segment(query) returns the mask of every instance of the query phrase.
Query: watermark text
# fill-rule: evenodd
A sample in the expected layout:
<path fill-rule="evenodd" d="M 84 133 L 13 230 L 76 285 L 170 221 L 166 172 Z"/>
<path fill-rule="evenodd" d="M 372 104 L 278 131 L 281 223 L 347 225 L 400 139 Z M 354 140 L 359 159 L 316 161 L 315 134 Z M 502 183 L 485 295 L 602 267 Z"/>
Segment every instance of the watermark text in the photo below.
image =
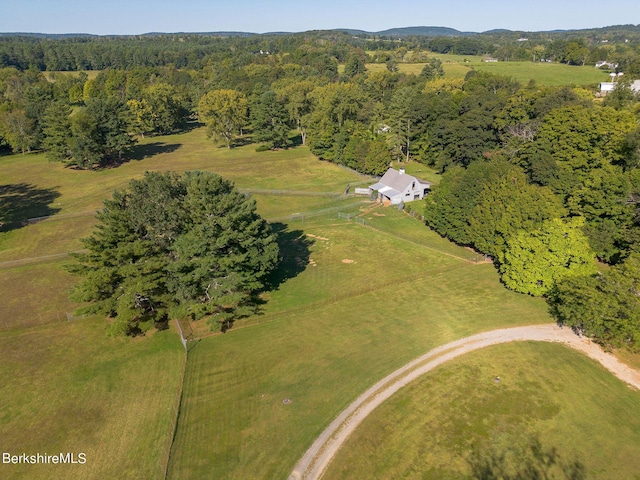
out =
<path fill-rule="evenodd" d="M 30 454 L 24 453 L 18 454 L 14 454 L 7 452 L 2 452 L 2 463 L 5 464 L 86 464 L 86 453 L 64 453 L 52 454 L 42 453 Z"/>

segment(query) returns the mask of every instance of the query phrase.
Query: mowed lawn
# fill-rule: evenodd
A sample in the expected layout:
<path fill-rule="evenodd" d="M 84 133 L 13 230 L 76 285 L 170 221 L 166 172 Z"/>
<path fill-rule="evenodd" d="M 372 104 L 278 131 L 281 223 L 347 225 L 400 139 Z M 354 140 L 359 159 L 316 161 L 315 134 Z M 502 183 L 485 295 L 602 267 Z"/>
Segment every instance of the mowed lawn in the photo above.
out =
<path fill-rule="evenodd" d="M 163 478 L 163 463 L 171 432 L 171 425 L 184 353 L 182 345 L 174 331 L 155 332 L 144 338 L 113 338 L 106 336 L 104 319 L 86 319 L 13 332 L 0 333 L 0 403 L 0 450 L 14 455 L 33 454 L 86 453 L 85 465 L 22 465 L 0 464 L 0 479 L 56 479 Z"/>
<path fill-rule="evenodd" d="M 274 189 L 342 193 L 348 183 L 362 180 L 359 175 L 315 159 L 304 146 L 286 151 L 257 153 L 252 145 L 230 150 L 215 147 L 199 128 L 185 134 L 145 139 L 135 150 L 133 160 L 118 167 L 95 172 L 70 170 L 47 160 L 43 154 L 15 155 L 0 158 L 1 179 L 0 204 L 15 225 L 0 234 L 0 360 L 1 385 L 0 444 L 4 453 L 86 453 L 87 464 L 71 466 L 0 466 L 0 478 L 164 478 L 163 463 L 171 436 L 171 426 L 184 353 L 175 331 L 152 333 L 145 338 L 125 339 L 107 337 L 105 319 L 90 318 L 67 321 L 67 315 L 77 307 L 68 300 L 68 292 L 76 280 L 62 269 L 70 260 L 65 254 L 83 247 L 79 239 L 88 235 L 95 224 L 94 213 L 115 188 L 123 188 L 131 178 L 139 178 L 147 171 L 203 169 L 220 173 L 244 188 Z M 256 199 L 262 215 L 277 217 L 340 206 L 333 198 L 325 196 L 271 196 L 263 194 Z M 18 226 L 22 219 L 53 215 L 24 226 Z"/>
<path fill-rule="evenodd" d="M 464 356 L 440 367 L 408 385 L 372 413 L 345 443 L 326 473 L 328 479 L 378 478 L 439 479 L 469 478 L 474 449 L 488 460 L 505 455 L 510 462 L 517 460 L 520 469 L 531 454 L 519 457 L 536 438 L 546 450 L 557 449 L 561 464 L 582 463 L 589 479 L 638 479 L 640 475 L 640 394 L 616 379 L 596 362 L 579 353 L 560 345 L 534 342 L 519 342 L 487 348 Z M 553 468 L 554 478 L 565 478 L 559 469 Z"/>
<path fill-rule="evenodd" d="M 387 373 L 436 346 L 473 333 L 509 325 L 523 325 L 550 321 L 544 301 L 504 290 L 492 265 L 467 263 L 463 258 L 466 250 L 451 246 L 441 250 L 441 239 L 424 228 L 423 244 L 352 222 L 333 220 L 294 226 L 316 242 L 309 246 L 311 264 L 272 293 L 264 309 L 269 322 L 202 339 L 190 353 L 179 425 L 172 455 L 169 478 L 195 478 L 256 479 L 286 478 L 301 455 L 328 423 L 361 392 Z M 396 228 L 420 224 L 407 216 L 396 213 Z M 385 209 L 383 219 L 394 217 L 394 209 Z M 456 248 L 461 257 L 451 255 Z M 356 474 L 351 478 L 368 478 Z"/>

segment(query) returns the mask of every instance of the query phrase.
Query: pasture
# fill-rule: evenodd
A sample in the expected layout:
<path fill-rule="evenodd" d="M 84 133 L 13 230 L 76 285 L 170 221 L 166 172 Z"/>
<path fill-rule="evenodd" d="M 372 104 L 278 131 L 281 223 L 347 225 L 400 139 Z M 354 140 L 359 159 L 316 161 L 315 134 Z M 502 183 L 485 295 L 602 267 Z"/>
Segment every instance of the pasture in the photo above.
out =
<path fill-rule="evenodd" d="M 0 449 L 13 455 L 32 454 L 86 453 L 86 464 L 0 465 L 0 476 L 4 479 L 35 478 L 63 479 L 146 478 L 161 478 L 165 456 L 184 352 L 174 333 L 169 331 L 154 333 L 143 339 L 106 337 L 103 319 L 92 318 L 80 321 L 59 323 L 18 331 L 3 331 L 0 335 L 0 398 L 3 404 L 0 419 Z M 46 295 L 41 295 L 40 302 L 47 303 Z"/>
<path fill-rule="evenodd" d="M 359 478 L 412 478 L 429 479 L 468 478 L 479 454 L 494 461 L 505 454 L 507 467 L 524 466 L 522 454 L 537 438 L 546 452 L 557 448 L 560 463 L 567 465 L 577 462 L 583 465 L 589 479 L 632 479 L 640 476 L 640 462 L 636 454 L 640 440 L 640 400 L 638 392 L 628 388 L 589 358 L 560 345 L 534 342 L 520 342 L 487 348 L 460 358 L 442 366 L 404 388 L 370 415 L 347 441 L 328 469 L 326 478 L 336 479 Z M 556 475 L 562 471 L 555 466 L 551 471 Z"/>
<path fill-rule="evenodd" d="M 190 351 L 180 422 L 172 455 L 170 478 L 190 478 L 208 475 L 217 478 L 285 478 L 305 449 L 330 421 L 363 390 L 384 375 L 435 346 L 469 334 L 506 325 L 522 325 L 550 321 L 543 301 L 511 293 L 500 285 L 492 265 L 466 262 L 467 250 L 453 246 L 422 228 L 423 237 L 417 234 L 420 223 L 392 209 L 375 209 L 363 215 L 367 224 L 330 219 L 288 228 L 302 228 L 311 240 L 308 268 L 275 291 L 269 292 L 262 323 L 242 329 L 243 321 L 228 333 L 203 339 Z M 396 234 L 397 227 L 408 224 L 407 232 Z"/>
<path fill-rule="evenodd" d="M 215 147 L 199 127 L 183 134 L 143 139 L 128 163 L 96 172 L 68 170 L 38 154 L 0 157 L 3 186 L 0 201 L 13 207 L 12 227 L 0 234 L 0 287 L 4 300 L 0 305 L 0 356 L 1 388 L 0 441 L 4 451 L 22 453 L 87 452 L 86 466 L 0 466 L 1 478 L 163 478 L 164 450 L 168 443 L 184 353 L 174 329 L 132 339 L 107 337 L 103 318 L 67 320 L 66 314 L 75 308 L 66 297 L 74 279 L 63 271 L 67 252 L 83 248 L 79 239 L 91 233 L 94 212 L 113 191 L 150 170 L 207 170 L 222 174 L 243 189 L 254 190 L 259 212 L 271 220 L 279 238 L 283 262 L 270 279 L 259 315 L 237 321 L 227 334 L 204 335 L 191 349 L 186 370 L 180 416 L 169 466 L 169 478 L 285 478 L 298 459 L 331 419 L 372 383 L 417 356 L 448 341 L 498 327 L 550 322 L 545 301 L 509 292 L 500 283 L 493 265 L 472 263 L 473 253 L 442 239 L 407 214 L 375 206 L 360 198 L 339 198 L 347 185 L 367 181 L 357 174 L 313 157 L 305 147 L 259 154 L 251 144 L 230 150 Z M 423 166 L 411 164 L 407 170 L 433 182 L 439 177 Z M 556 362 L 537 360 L 538 371 L 551 376 L 559 369 Z M 488 349 L 484 357 L 469 356 L 480 365 L 497 361 Z M 515 355 L 514 366 L 526 371 L 530 357 Z M 585 377 L 594 377 L 597 367 L 586 363 Z M 23 227 L 19 220 L 46 216 Z M 200 322 L 193 326 L 198 333 L 207 331 Z M 338 212 L 354 216 L 350 220 L 338 217 Z M 606 374 L 601 380 L 616 385 Z M 559 425 L 571 417 L 557 417 Z"/>
<path fill-rule="evenodd" d="M 499 75 L 511 77 L 524 85 L 528 84 L 531 79 L 541 86 L 558 86 L 562 85 L 589 86 L 595 86 L 601 82 L 609 81 L 608 73 L 591 66 L 573 66 L 557 63 L 533 62 L 502 62 L 490 63 L 484 62 L 482 57 L 432 53 L 432 56 L 441 59 L 445 78 L 458 79 L 463 79 L 468 72 L 472 70 L 485 71 Z M 398 70 L 403 73 L 419 75 L 424 67 L 425 63 L 398 63 Z M 366 64 L 367 69 L 372 72 L 386 70 L 386 64 Z"/>

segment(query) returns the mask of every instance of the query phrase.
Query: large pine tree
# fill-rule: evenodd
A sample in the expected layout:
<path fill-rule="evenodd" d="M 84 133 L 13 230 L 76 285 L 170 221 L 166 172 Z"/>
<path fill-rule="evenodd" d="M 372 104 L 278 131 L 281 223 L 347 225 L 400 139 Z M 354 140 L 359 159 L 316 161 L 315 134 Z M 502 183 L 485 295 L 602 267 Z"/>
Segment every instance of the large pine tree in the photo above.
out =
<path fill-rule="evenodd" d="M 98 224 L 92 235 L 83 241 L 88 252 L 76 255 L 76 263 L 67 268 L 84 278 L 72 291 L 72 300 L 90 303 L 83 310 L 89 313 L 105 314 L 115 319 L 114 330 L 125 333 L 138 332 L 153 321 L 163 321 L 170 317 L 190 317 L 195 319 L 211 315 L 212 325 L 227 328 L 234 318 L 252 312 L 252 295 L 263 286 L 264 276 L 273 269 L 278 259 L 278 246 L 268 224 L 256 212 L 254 201 L 245 197 L 228 181 L 215 174 L 195 171 L 180 175 L 173 173 L 146 173 L 143 179 L 131 181 L 125 190 L 115 192 L 98 215 Z"/>

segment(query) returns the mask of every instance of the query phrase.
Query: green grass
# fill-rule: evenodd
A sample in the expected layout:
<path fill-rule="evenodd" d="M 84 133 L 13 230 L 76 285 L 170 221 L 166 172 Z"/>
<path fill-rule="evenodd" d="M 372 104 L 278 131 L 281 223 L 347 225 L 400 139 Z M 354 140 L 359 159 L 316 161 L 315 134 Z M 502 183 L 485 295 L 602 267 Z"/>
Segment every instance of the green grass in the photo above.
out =
<path fill-rule="evenodd" d="M 112 339 L 107 337 L 103 320 L 80 320 L 69 323 L 65 315 L 77 306 L 68 301 L 68 292 L 75 280 L 61 268 L 70 259 L 49 257 L 82 248 L 79 238 L 89 235 L 94 223 L 93 213 L 112 192 L 149 170 L 210 170 L 231 178 L 240 187 L 284 190 L 293 187 L 313 192 L 342 192 L 347 183 L 359 180 L 357 175 L 315 159 L 304 146 L 286 151 L 257 153 L 253 145 L 230 150 L 215 147 L 200 128 L 188 133 L 160 138 L 147 138 L 135 149 L 135 159 L 118 167 L 95 172 L 72 170 L 48 161 L 42 154 L 4 156 L 0 160 L 4 184 L 2 204 L 11 206 L 10 220 L 14 222 L 53 213 L 50 218 L 0 233 L 0 289 L 4 297 L 0 307 L 0 373 L 3 379 L 0 394 L 3 410 L 0 416 L 0 444 L 4 452 L 26 453 L 86 452 L 88 464 L 81 466 L 0 466 L 0 478 L 162 478 L 161 463 L 170 433 L 171 411 L 175 402 L 182 359 L 182 348 L 174 332 L 161 332 L 144 339 Z M 257 200 L 262 214 L 280 216 L 339 205 L 332 198 L 324 196 L 297 197 L 260 195 Z"/>
<path fill-rule="evenodd" d="M 104 322 L 95 318 L 68 323 L 64 314 L 74 308 L 66 296 L 74 280 L 61 269 L 67 259 L 45 257 L 82 248 L 78 239 L 89 234 L 94 222 L 92 214 L 114 190 L 149 171 L 204 169 L 222 174 L 241 188 L 307 191 L 314 196 L 255 195 L 260 214 L 278 220 L 284 262 L 272 279 L 273 289 L 263 294 L 263 314 L 238 321 L 230 333 L 203 338 L 190 353 L 181 416 L 170 469 L 170 478 L 283 478 L 327 423 L 369 385 L 413 358 L 448 341 L 491 328 L 551 321 L 544 301 L 504 290 L 493 267 L 464 261 L 471 253 L 442 239 L 405 214 L 361 203 L 360 198 L 337 201 L 323 193 L 342 193 L 346 185 L 361 181 L 359 176 L 313 157 L 305 146 L 277 152 L 256 152 L 253 144 L 229 150 L 215 147 L 200 128 L 184 134 L 144 139 L 136 149 L 135 159 L 118 167 L 95 172 L 74 171 L 48 162 L 42 154 L 0 157 L 4 184 L 29 186 L 24 190 L 34 197 L 14 201 L 19 215 L 31 216 L 56 211 L 51 218 L 0 234 L 0 263 L 45 256 L 35 264 L 0 264 L 0 286 L 4 301 L 0 303 L 0 402 L 0 442 L 5 452 L 87 451 L 87 464 L 81 467 L 0 467 L 1 478 L 152 478 L 160 476 L 159 464 L 169 433 L 170 411 L 179 381 L 182 351 L 174 332 L 160 332 L 141 339 L 111 339 L 104 334 Z M 408 171 L 435 183 L 439 176 L 422 165 L 408 164 Z M 339 219 L 336 210 L 360 215 L 365 224 Z M 324 212 L 320 217 L 307 214 L 314 211 Z"/>
<path fill-rule="evenodd" d="M 404 478 L 437 479 L 462 478 L 470 473 L 468 461 L 474 446 L 485 453 L 504 454 L 508 448 L 526 445 L 533 438 L 538 438 L 546 449 L 557 448 L 563 463 L 578 461 L 585 465 L 589 479 L 631 479 L 640 477 L 640 459 L 636 454 L 640 446 L 640 396 L 597 364 L 581 354 L 560 345 L 528 342 L 490 347 L 453 361 L 427 374 L 400 391 L 369 416 L 344 445 L 327 472 L 326 478 L 336 479 L 359 478 Z M 496 374 L 501 378 L 499 384 L 494 381 Z"/>
<path fill-rule="evenodd" d="M 575 85 L 580 86 L 593 86 L 609 79 L 608 74 L 591 66 L 572 66 L 558 63 L 528 62 L 501 62 L 491 63 L 483 62 L 483 57 L 442 54 L 432 54 L 442 61 L 445 78 L 464 78 L 467 73 L 473 69 L 511 77 L 524 85 L 528 84 L 530 80 L 534 80 L 538 85 L 547 86 Z M 425 63 L 399 63 L 398 68 L 401 73 L 420 75 Z M 386 64 L 366 64 L 367 69 L 372 72 L 386 70 Z"/>
<path fill-rule="evenodd" d="M 144 339 L 110 338 L 105 335 L 104 320 L 86 320 L 47 326 L 20 332 L 0 334 L 0 397 L 2 404 L 0 415 L 0 447 L 3 452 L 31 454 L 86 453 L 86 465 L 0 465 L 0 475 L 3 479 L 32 478 L 64 479 L 69 478 L 95 479 L 114 478 L 162 478 L 162 462 L 170 431 L 172 414 L 184 350 L 173 332 L 158 332 Z"/>
<path fill-rule="evenodd" d="M 362 225 L 334 220 L 300 225 L 317 240 L 310 248 L 314 264 L 270 294 L 265 309 L 267 323 L 204 339 L 192 350 L 185 381 L 185 393 L 169 478 L 285 478 L 304 451 L 328 423 L 360 393 L 384 375 L 419 355 L 443 343 L 476 332 L 507 325 L 549 322 L 544 301 L 509 292 L 502 287 L 492 266 L 471 264 L 441 253 L 441 238 L 427 238 L 422 243 L 432 245 L 432 249 Z M 409 224 L 415 220 L 405 216 L 400 220 Z M 282 404 L 285 398 L 291 398 L 292 404 Z M 342 258 L 356 261 L 345 265 Z"/>
<path fill-rule="evenodd" d="M 1 200 L 14 206 L 12 220 L 21 220 L 56 212 L 51 218 L 0 234 L 0 284 L 10 301 L 0 303 L 0 327 L 39 324 L 49 321 L 60 321 L 74 306 L 66 299 L 73 280 L 61 268 L 70 259 L 46 257 L 82 249 L 80 239 L 89 235 L 95 223 L 93 212 L 101 207 L 104 199 L 110 197 L 114 189 L 125 187 L 131 178 L 139 178 L 147 171 L 182 171 L 198 169 L 216 172 L 234 181 L 238 187 L 283 190 L 295 189 L 316 192 L 342 193 L 348 183 L 359 181 L 361 177 L 335 165 L 316 159 L 305 146 L 277 152 L 255 152 L 255 145 L 249 145 L 231 149 L 217 147 L 206 137 L 201 127 L 184 134 L 143 139 L 134 151 L 135 159 L 118 167 L 99 171 L 76 171 L 48 161 L 44 154 L 16 155 L 0 157 L 4 185 L 17 186 L 13 189 L 20 193 Z M 293 213 L 329 208 L 339 205 L 332 198 L 324 196 L 280 196 L 256 195 L 259 212 L 267 218 L 285 217 Z M 7 265 L 1 263 L 40 258 L 41 266 Z M 16 188 L 23 185 L 30 187 L 22 190 Z"/>
<path fill-rule="evenodd" d="M 21 327 L 30 327 L 55 322 L 67 322 L 66 313 L 74 311 L 78 306 L 69 301 L 68 294 L 76 279 L 63 270 L 62 266 L 65 261 L 57 260 L 50 262 L 44 262 L 39 264 L 16 267 L 8 269 L 0 269 L 0 289 L 3 299 L 0 305 L 0 333 L 3 329 Z"/>
<path fill-rule="evenodd" d="M 525 86 L 530 80 L 534 80 L 538 85 L 551 86 L 571 85 L 582 86 L 594 86 L 602 82 L 609 80 L 608 74 L 591 66 L 572 66 L 556 63 L 510 62 L 484 63 L 472 63 L 473 68 L 480 71 L 486 71 L 495 74 L 509 76 L 513 78 Z"/>
<path fill-rule="evenodd" d="M 54 74 L 59 74 L 77 77 L 80 73 L 76 71 L 48 71 L 44 73 L 45 78 L 49 81 L 54 81 L 51 76 Z M 95 79 L 98 75 L 98 74 L 102 72 L 101 70 L 86 70 L 82 72 L 87 74 L 88 79 L 91 80 Z"/>
<path fill-rule="evenodd" d="M 215 146 L 211 140 L 206 138 L 203 128 L 197 128 L 187 133 L 142 139 L 133 151 L 134 159 L 116 168 L 93 171 L 79 171 L 67 168 L 57 163 L 50 163 L 44 154 L 14 155 L 0 157 L 0 167 L 3 173 L 3 184 L 17 184 L 24 183 L 55 192 L 58 196 L 51 206 L 62 214 L 96 209 L 101 207 L 103 199 L 109 197 L 114 189 L 123 187 L 133 178 L 142 176 L 145 171 L 163 171 L 172 170 L 180 172 L 197 169 L 215 172 L 234 181 L 238 187 L 289 190 L 293 184 L 299 190 L 341 193 L 347 183 L 359 180 L 358 176 L 333 164 L 317 160 L 305 146 L 282 151 L 255 152 L 255 145 L 247 145 L 231 149 Z"/>

